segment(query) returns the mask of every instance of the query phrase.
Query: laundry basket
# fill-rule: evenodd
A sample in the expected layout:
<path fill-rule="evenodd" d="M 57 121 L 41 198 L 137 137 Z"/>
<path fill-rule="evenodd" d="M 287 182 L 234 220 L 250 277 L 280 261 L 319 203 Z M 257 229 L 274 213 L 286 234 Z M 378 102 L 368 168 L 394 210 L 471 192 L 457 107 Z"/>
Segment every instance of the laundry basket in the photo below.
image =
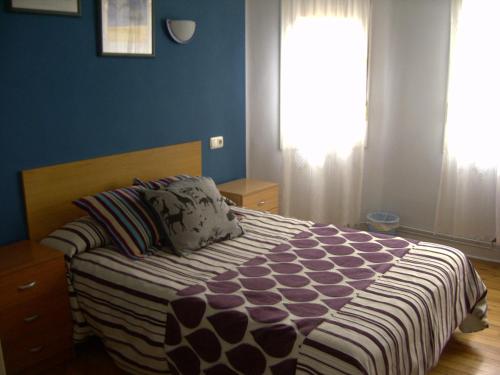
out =
<path fill-rule="evenodd" d="M 397 214 L 386 212 L 380 211 L 375 212 L 367 213 L 367 222 L 368 230 L 372 232 L 377 232 L 387 234 L 396 234 L 396 231 L 399 226 L 400 218 Z"/>

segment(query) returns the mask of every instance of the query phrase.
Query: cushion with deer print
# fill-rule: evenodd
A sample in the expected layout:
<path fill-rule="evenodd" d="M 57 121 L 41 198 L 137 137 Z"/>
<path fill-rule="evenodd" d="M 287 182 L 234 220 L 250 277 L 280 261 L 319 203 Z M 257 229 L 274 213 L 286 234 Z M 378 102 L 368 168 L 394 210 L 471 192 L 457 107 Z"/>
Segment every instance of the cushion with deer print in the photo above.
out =
<path fill-rule="evenodd" d="M 189 175 L 177 175 L 175 176 L 171 176 L 149 181 L 144 181 L 139 178 L 133 178 L 133 185 L 153 190 L 164 189 L 174 182 L 180 180 L 191 179 L 199 177 L 199 176 L 194 177 Z M 230 206 L 236 206 L 236 203 L 227 197 L 223 196 L 224 201 Z"/>
<path fill-rule="evenodd" d="M 213 180 L 207 177 L 194 177 L 173 182 L 164 188 L 159 190 L 146 189 L 143 193 L 143 198 L 154 210 L 157 214 L 168 243 L 173 248 L 177 254 L 181 255 L 187 251 L 197 250 L 215 242 L 235 238 L 243 234 L 243 229 L 218 190 Z"/>

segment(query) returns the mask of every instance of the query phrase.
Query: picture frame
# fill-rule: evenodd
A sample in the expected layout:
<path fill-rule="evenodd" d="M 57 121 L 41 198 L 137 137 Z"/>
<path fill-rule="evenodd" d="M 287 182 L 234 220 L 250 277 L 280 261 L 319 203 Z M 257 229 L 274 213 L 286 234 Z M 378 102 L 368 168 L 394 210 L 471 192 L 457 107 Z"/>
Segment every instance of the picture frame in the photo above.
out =
<path fill-rule="evenodd" d="M 153 0 L 98 0 L 98 6 L 100 31 L 99 48 L 99 56 L 138 57 L 154 57 L 155 53 L 154 26 L 154 17 Z"/>
<path fill-rule="evenodd" d="M 11 0 L 8 4 L 8 9 L 15 12 L 31 13 L 52 15 L 73 16 L 77 17 L 81 15 L 81 0 Z"/>

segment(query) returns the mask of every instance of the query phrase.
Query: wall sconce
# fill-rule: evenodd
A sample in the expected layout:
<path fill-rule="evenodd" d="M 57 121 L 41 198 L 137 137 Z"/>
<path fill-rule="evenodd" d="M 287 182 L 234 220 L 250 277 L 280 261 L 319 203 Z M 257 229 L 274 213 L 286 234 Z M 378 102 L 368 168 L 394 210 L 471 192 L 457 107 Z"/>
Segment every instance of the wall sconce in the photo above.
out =
<path fill-rule="evenodd" d="M 167 29 L 170 35 L 174 41 L 180 44 L 186 44 L 190 42 L 194 35 L 196 28 L 196 22 L 192 20 L 173 20 L 167 19 L 166 22 Z"/>

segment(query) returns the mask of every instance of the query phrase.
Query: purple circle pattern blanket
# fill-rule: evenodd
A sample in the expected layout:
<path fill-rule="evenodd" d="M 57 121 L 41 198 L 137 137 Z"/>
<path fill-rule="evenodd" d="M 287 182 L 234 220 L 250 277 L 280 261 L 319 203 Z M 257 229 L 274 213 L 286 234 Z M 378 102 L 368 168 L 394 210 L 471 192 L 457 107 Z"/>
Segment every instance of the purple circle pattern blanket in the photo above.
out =
<path fill-rule="evenodd" d="M 186 375 L 204 373 L 208 375 L 242 374 L 294 374 L 300 345 L 309 333 L 330 317 L 331 312 L 339 310 L 353 298 L 358 291 L 365 289 L 386 272 L 412 247 L 412 243 L 403 239 L 331 226 L 315 225 L 310 230 L 299 233 L 290 240 L 277 246 L 264 256 L 259 256 L 230 271 L 221 274 L 203 284 L 194 285 L 180 291 L 170 305 L 167 317 L 165 346 L 170 367 L 173 372 Z"/>

